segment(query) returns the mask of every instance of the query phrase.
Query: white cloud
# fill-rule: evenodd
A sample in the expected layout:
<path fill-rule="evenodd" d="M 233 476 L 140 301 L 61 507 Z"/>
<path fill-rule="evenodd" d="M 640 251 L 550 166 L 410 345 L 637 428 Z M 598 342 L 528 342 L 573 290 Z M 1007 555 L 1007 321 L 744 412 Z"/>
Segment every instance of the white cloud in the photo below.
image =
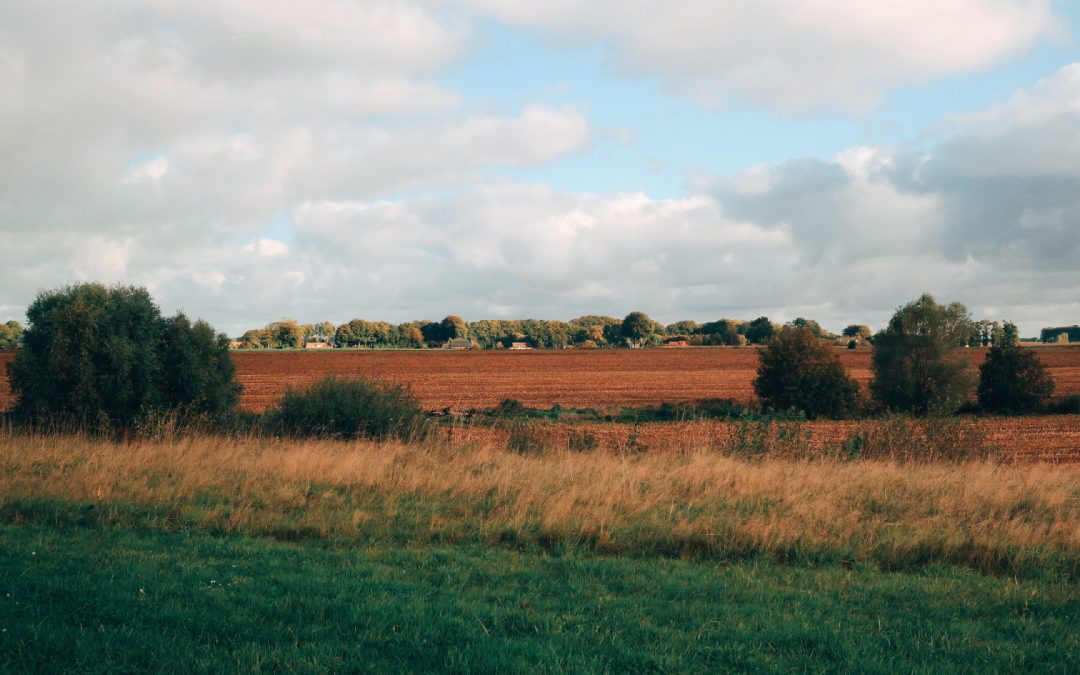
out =
<path fill-rule="evenodd" d="M 896 87 L 987 68 L 1032 46 L 1037 40 L 1064 35 L 1048 0 L 910 0 L 887 3 L 857 0 L 709 0 L 674 2 L 663 0 L 533 0 L 468 0 L 464 3 L 478 12 L 530 29 L 539 29 L 564 42 L 606 45 L 617 66 L 631 74 L 662 79 L 674 91 L 707 106 L 721 105 L 732 97 L 762 105 L 801 110 L 820 106 L 864 109 L 875 104 L 883 94 Z"/>
<path fill-rule="evenodd" d="M 257 240 L 245 245 L 241 249 L 242 253 L 253 255 L 262 258 L 275 258 L 282 257 L 288 254 L 289 250 L 288 246 L 282 242 L 266 238 L 260 238 Z"/>
<path fill-rule="evenodd" d="M 157 158 L 147 161 L 132 168 L 124 179 L 124 183 L 155 182 L 160 181 L 168 171 L 170 167 L 169 160 L 161 156 Z"/>

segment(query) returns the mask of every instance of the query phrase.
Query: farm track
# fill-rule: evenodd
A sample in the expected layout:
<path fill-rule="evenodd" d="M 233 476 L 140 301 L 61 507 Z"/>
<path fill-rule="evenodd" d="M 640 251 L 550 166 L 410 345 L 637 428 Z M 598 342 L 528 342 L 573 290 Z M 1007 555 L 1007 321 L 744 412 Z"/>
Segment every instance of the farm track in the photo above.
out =
<path fill-rule="evenodd" d="M 262 411 L 280 399 L 287 387 L 301 388 L 330 375 L 346 377 L 362 375 L 408 386 L 424 407 L 431 410 L 489 408 L 510 397 L 529 407 L 548 407 L 557 403 L 565 407 L 612 408 L 717 398 L 746 402 L 753 399 L 752 381 L 758 364 L 757 351 L 751 348 L 706 348 L 698 349 L 571 351 L 387 351 L 233 352 L 238 379 L 244 388 L 240 406 L 247 411 Z M 1080 460 L 1080 415 L 979 420 L 989 440 L 1022 457 L 1062 460 Z M 1080 394 L 1080 349 L 1071 347 L 1036 348 L 1055 381 L 1057 396 Z M 700 432 L 681 423 L 640 426 L 641 432 L 657 438 L 641 437 L 641 443 L 650 447 L 669 447 L 674 439 Z M 871 377 L 871 350 L 835 350 L 848 372 L 865 388 Z M 0 410 L 8 408 L 15 402 L 7 383 L 6 367 L 0 370 Z M 814 436 L 823 439 L 843 431 L 842 423 L 824 423 Z M 984 351 L 972 349 L 968 355 L 975 365 L 982 362 Z M 0 365 L 12 360 L 12 353 L 0 353 Z M 627 435 L 614 426 L 604 434 Z"/>

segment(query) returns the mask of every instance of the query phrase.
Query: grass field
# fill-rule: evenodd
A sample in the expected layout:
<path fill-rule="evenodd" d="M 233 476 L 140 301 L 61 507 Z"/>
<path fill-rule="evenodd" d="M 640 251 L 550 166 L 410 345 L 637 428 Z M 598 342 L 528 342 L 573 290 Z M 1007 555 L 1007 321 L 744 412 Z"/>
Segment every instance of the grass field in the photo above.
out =
<path fill-rule="evenodd" d="M 726 672 L 1073 672 L 1080 649 L 1076 625 L 1080 605 L 1074 584 L 989 577 L 962 568 L 935 566 L 907 573 L 780 565 L 760 561 L 733 564 L 508 550 L 498 547 L 428 545 L 403 547 L 311 541 L 292 543 L 238 536 L 212 536 L 201 531 L 163 532 L 147 529 L 0 525 L 0 670 L 7 672 Z"/>
<path fill-rule="evenodd" d="M 808 460 L 733 457 L 706 450 L 679 453 L 547 452 L 523 455 L 480 444 L 311 442 L 190 436 L 124 443 L 72 436 L 28 435 L 7 431 L 0 440 L 0 671 L 348 671 L 592 671 L 841 670 L 867 672 L 976 670 L 1070 672 L 1080 654 L 1080 471 L 1072 465 Z"/>

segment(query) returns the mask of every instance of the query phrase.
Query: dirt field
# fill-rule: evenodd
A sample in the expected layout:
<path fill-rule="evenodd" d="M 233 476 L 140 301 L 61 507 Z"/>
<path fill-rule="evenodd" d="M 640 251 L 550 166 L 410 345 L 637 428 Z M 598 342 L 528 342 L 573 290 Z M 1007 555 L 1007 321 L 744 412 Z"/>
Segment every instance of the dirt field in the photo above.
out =
<path fill-rule="evenodd" d="M 743 402 L 753 399 L 752 383 L 759 360 L 754 348 L 702 348 L 698 349 L 519 351 L 387 351 L 233 352 L 238 378 L 244 388 L 240 406 L 247 410 L 260 411 L 276 402 L 288 387 L 302 387 L 331 374 L 346 376 L 361 374 L 408 385 L 426 408 L 434 410 L 491 407 L 510 397 L 532 407 L 548 407 L 556 403 L 568 407 L 635 406 L 670 401 L 689 401 L 710 398 L 728 398 Z M 1057 397 L 1080 393 L 1080 347 L 1036 347 L 1055 381 Z M 871 377 L 871 350 L 835 350 L 848 372 L 865 387 Z M 14 401 L 7 383 L 6 368 L 0 367 L 0 409 L 7 409 Z M 973 364 L 981 363 L 983 350 L 969 350 Z M 0 366 L 11 360 L 12 353 L 0 353 Z"/>
<path fill-rule="evenodd" d="M 432 410 L 492 407 L 509 397 L 532 407 L 564 406 L 597 408 L 654 404 L 666 401 L 690 401 L 708 398 L 728 398 L 743 402 L 753 399 L 752 384 L 758 362 L 755 348 L 678 349 L 575 351 L 384 351 L 234 352 L 238 378 L 245 388 L 240 403 L 245 410 L 260 411 L 275 403 L 288 387 L 301 387 L 332 374 L 347 376 L 361 374 L 408 385 L 424 407 Z M 1020 455 L 1050 459 L 1080 458 L 1080 416 L 1057 416 L 1003 420 L 985 420 L 987 436 L 995 443 L 1014 448 Z M 1080 394 L 1080 347 L 1041 347 L 1036 349 L 1057 384 L 1057 396 Z M 849 373 L 865 387 L 871 376 L 871 350 L 835 350 Z M 702 431 L 670 424 L 643 428 L 641 442 L 651 447 L 666 447 L 673 434 L 680 437 Z M 4 370 L 0 376 L 0 407 L 7 409 L 13 402 Z M 984 351 L 970 349 L 972 363 L 981 363 Z M 815 432 L 819 437 L 843 431 L 833 422 L 834 430 L 827 433 L 824 427 Z M 11 360 L 11 353 L 0 353 L 0 365 Z M 621 429 L 612 429 L 604 434 L 625 435 Z"/>

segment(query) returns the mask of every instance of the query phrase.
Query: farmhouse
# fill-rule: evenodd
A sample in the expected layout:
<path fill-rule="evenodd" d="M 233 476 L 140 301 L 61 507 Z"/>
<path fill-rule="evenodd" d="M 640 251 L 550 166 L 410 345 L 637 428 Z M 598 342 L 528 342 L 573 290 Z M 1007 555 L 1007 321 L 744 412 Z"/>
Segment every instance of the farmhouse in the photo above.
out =
<path fill-rule="evenodd" d="M 444 348 L 461 350 L 466 349 L 472 349 L 472 344 L 471 340 L 463 338 L 453 338 L 444 344 Z"/>
<path fill-rule="evenodd" d="M 526 342 L 512 342 L 510 348 L 510 349 L 515 350 L 527 350 L 533 348 Z"/>
<path fill-rule="evenodd" d="M 332 348 L 331 344 L 327 342 L 307 342 L 303 345 L 305 349 L 323 349 Z"/>

